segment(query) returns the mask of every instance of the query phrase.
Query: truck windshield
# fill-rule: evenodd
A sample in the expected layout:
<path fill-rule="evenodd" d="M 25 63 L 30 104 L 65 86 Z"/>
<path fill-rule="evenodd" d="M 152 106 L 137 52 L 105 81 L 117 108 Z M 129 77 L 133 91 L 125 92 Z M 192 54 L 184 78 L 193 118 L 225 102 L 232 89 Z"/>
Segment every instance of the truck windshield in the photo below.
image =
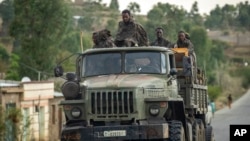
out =
<path fill-rule="evenodd" d="M 125 72 L 130 73 L 165 73 L 165 59 L 164 55 L 158 52 L 133 52 L 131 53 L 126 53 L 125 56 Z"/>
<path fill-rule="evenodd" d="M 103 53 L 101 54 L 91 54 L 86 56 L 83 60 L 83 66 L 84 66 L 82 71 L 82 75 L 85 76 L 103 75 L 112 74 L 117 74 L 121 73 L 121 54 L 119 53 Z"/>
<path fill-rule="evenodd" d="M 159 74 L 166 73 L 166 66 L 165 59 L 166 59 L 164 54 L 159 52 L 125 52 L 123 58 L 121 53 L 108 53 L 90 54 L 85 56 L 83 60 L 82 77 L 88 76 L 105 75 L 111 74 L 130 73 L 143 73 L 147 74 L 148 73 Z"/>

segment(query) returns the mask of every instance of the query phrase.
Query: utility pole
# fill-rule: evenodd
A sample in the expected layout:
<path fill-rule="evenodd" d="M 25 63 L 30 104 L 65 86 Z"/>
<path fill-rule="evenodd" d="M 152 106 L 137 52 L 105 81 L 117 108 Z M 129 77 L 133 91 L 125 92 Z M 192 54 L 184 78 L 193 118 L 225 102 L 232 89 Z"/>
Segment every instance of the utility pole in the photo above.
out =
<path fill-rule="evenodd" d="M 82 43 L 83 32 L 81 30 L 80 36 L 81 48 L 82 54 L 83 52 L 83 41 Z"/>

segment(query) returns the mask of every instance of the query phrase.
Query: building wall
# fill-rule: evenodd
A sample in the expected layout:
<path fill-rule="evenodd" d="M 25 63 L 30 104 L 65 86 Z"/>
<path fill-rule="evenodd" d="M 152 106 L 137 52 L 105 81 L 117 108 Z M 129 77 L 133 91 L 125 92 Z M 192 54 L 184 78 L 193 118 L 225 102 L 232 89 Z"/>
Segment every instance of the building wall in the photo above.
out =
<path fill-rule="evenodd" d="M 19 95 L 17 94 L 3 94 L 2 100 L 1 104 L 2 102 L 2 108 L 3 106 L 5 110 L 6 106 L 6 104 L 11 104 L 9 103 L 16 104 L 16 107 L 20 107 Z"/>
<path fill-rule="evenodd" d="M 27 82 L 22 84 L 24 92 L 23 91 L 21 106 L 22 109 L 28 108 L 29 110 L 29 116 L 31 119 L 31 125 L 29 129 L 29 133 L 30 135 L 27 141 L 31 139 L 32 140 L 46 141 L 50 141 L 49 136 L 49 99 L 53 99 L 54 91 L 54 83 L 52 82 Z"/>
<path fill-rule="evenodd" d="M 50 109 L 50 114 L 49 123 L 50 121 L 49 127 L 50 131 L 49 133 L 49 137 L 51 141 L 58 141 L 60 140 L 60 136 L 61 130 L 63 125 L 66 121 L 64 114 L 63 109 L 59 104 L 61 100 L 64 100 L 64 97 L 55 97 L 55 98 L 50 100 L 50 104 L 49 111 Z"/>
<path fill-rule="evenodd" d="M 39 82 L 33 83 L 29 82 L 27 83 L 23 83 L 23 87 L 24 91 L 23 96 L 23 100 L 26 101 L 40 99 L 53 99 L 54 91 L 54 83 L 52 82 L 43 82 L 45 83 L 40 82 L 39 84 Z"/>
<path fill-rule="evenodd" d="M 24 116 L 22 123 L 22 136 L 19 140 L 26 141 L 50 141 L 49 136 L 49 104 L 49 100 L 54 98 L 54 83 L 52 82 L 24 82 L 26 83 L 22 83 L 20 86 L 14 87 L 0 87 L 0 104 L 5 108 L 7 104 L 11 103 L 15 103 L 17 108 L 21 108 L 23 116 Z M 25 126 L 29 121 L 30 123 L 28 127 L 29 128 L 24 128 Z"/>
<path fill-rule="evenodd" d="M 21 88 L 15 87 L 1 87 L 0 90 L 0 103 L 4 110 L 5 108 L 6 110 L 6 104 L 14 104 L 17 106 L 15 107 L 20 107 L 20 100 L 21 94 L 20 94 L 22 90 L 19 89 Z"/>
<path fill-rule="evenodd" d="M 28 111 L 28 113 L 26 115 L 31 124 L 30 123 L 30 127 L 28 130 L 27 141 L 29 140 L 33 140 L 46 141 L 50 139 L 48 138 L 49 132 L 49 101 L 47 100 L 35 100 L 31 101 L 22 101 L 21 104 L 23 114 L 24 116 L 27 109 Z M 24 120 L 23 124 L 25 122 Z"/>

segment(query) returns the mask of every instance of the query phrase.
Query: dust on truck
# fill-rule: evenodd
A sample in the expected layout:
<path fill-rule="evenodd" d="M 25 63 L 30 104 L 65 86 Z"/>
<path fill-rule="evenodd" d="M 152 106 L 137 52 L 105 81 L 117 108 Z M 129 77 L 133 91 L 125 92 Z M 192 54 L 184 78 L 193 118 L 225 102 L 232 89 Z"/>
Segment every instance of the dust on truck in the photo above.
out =
<path fill-rule="evenodd" d="M 187 54 L 188 50 L 184 48 L 171 49 L 160 47 L 123 47 L 117 48 L 90 49 L 78 55 L 75 64 L 77 70 L 73 73 L 66 73 L 66 81 L 62 86 L 62 90 L 65 100 L 60 103 L 64 110 L 66 121 L 61 133 L 61 140 L 66 141 L 71 140 L 91 141 L 144 140 L 190 141 L 209 141 L 213 140 L 213 135 L 212 128 L 205 123 L 205 115 L 207 111 L 207 89 L 204 71 L 198 68 L 194 65 L 195 61 Z M 59 64 L 55 69 L 55 76 L 59 77 L 63 75 L 63 69 Z"/>

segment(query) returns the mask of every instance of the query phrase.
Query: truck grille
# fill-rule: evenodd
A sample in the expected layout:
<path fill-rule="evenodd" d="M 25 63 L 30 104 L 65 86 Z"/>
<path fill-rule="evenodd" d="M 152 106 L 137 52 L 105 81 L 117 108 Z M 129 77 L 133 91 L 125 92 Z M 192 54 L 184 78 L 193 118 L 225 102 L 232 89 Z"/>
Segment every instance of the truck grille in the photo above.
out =
<path fill-rule="evenodd" d="M 129 114 L 134 112 L 134 106 L 133 95 L 133 91 L 99 91 L 95 92 L 91 92 L 91 113 L 93 114 L 106 115 Z"/>

